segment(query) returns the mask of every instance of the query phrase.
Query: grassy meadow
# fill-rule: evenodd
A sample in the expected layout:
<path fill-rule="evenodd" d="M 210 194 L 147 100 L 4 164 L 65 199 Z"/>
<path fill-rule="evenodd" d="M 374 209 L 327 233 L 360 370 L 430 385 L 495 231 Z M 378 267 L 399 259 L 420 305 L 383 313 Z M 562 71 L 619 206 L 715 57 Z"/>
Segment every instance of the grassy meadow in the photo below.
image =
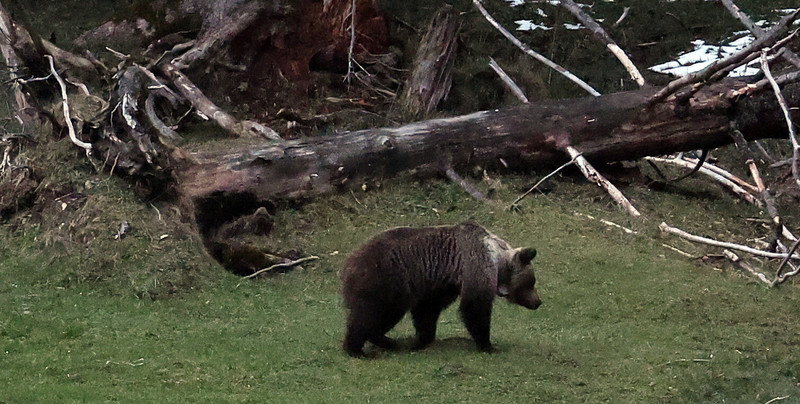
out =
<path fill-rule="evenodd" d="M 659 220 L 710 236 L 735 235 L 746 238 L 763 230 L 741 223 L 759 213 L 722 195 L 698 193 L 661 193 L 634 186 L 625 190 L 645 212 L 646 220 L 628 219 L 595 186 L 579 183 L 527 198 L 518 213 L 479 204 L 454 185 L 442 183 L 399 183 L 374 192 L 329 196 L 278 214 L 272 242 L 321 258 L 287 273 L 245 281 L 196 256 L 199 250 L 188 237 L 160 240 L 161 231 L 154 209 L 135 209 L 134 201 L 120 197 L 120 211 L 128 209 L 133 230 L 128 238 L 113 241 L 114 211 L 91 222 L 109 228 L 108 241 L 70 251 L 48 240 L 46 231 L 35 227 L 2 230 L 5 241 L 0 252 L 0 403 L 58 402 L 566 402 L 666 403 L 729 402 L 761 403 L 785 396 L 784 402 L 797 402 L 800 365 L 796 349 L 800 335 L 798 286 L 789 283 L 770 291 L 733 268 L 686 259 L 661 245 L 668 244 L 701 256 L 704 249 L 658 233 Z M 535 263 L 543 307 L 532 312 L 498 300 L 494 309 L 492 338 L 499 352 L 491 354 L 478 353 L 459 320 L 455 306 L 442 315 L 436 342 L 428 350 L 388 352 L 368 347 L 369 360 L 352 359 L 341 351 L 344 317 L 337 272 L 345 256 L 369 236 L 391 226 L 455 223 L 472 217 L 517 246 L 532 245 L 540 251 Z M 497 198 L 508 205 L 529 179 L 508 177 Z M 177 271 L 188 287 L 170 295 L 142 293 L 172 282 Z M 414 329 L 407 317 L 390 334 L 409 346 Z M 585 215 L 612 220 L 639 232 L 633 236 Z M 109 186 L 95 188 L 126 195 L 124 184 L 108 178 Z"/>
<path fill-rule="evenodd" d="M 382 189 L 328 196 L 278 212 L 270 244 L 277 252 L 292 249 L 320 258 L 288 272 L 244 281 L 211 261 L 173 207 L 139 201 L 124 181 L 106 173 L 100 174 L 64 140 L 39 146 L 34 162 L 51 165 L 49 184 L 72 184 L 57 195 L 76 195 L 81 200 L 60 199 L 36 218 L 18 217 L 0 227 L 0 403 L 124 402 L 129 403 L 322 403 L 800 403 L 800 289 L 794 280 L 771 290 L 721 260 L 699 258 L 721 252 L 659 233 L 660 221 L 697 234 L 747 244 L 769 231 L 752 218 L 765 219 L 762 213 L 694 177 L 662 192 L 636 185 L 621 188 L 643 214 L 642 219 L 627 218 L 602 191 L 578 175 L 558 175 L 551 192 L 530 195 L 517 213 L 504 208 L 542 175 L 500 177 L 504 185 L 497 191 L 498 208 L 481 205 L 452 183 L 388 181 Z M 478 352 L 452 307 L 442 314 L 436 341 L 425 351 L 367 349 L 368 359 L 351 359 L 341 350 L 345 317 L 338 275 L 344 257 L 370 236 L 393 226 L 453 224 L 473 218 L 515 246 L 534 246 L 539 252 L 534 264 L 542 307 L 532 312 L 498 299 L 494 307 L 492 340 L 498 350 L 491 355 Z M 741 27 L 715 3 L 657 1 L 597 2 L 613 22 L 627 3 L 635 6 L 627 24 L 611 35 L 655 64 L 699 37 L 720 38 Z M 529 96 L 571 96 L 579 91 L 499 42 L 499 36 L 482 21 L 464 24 L 462 37 L 469 59 L 458 61 L 450 111 L 471 111 L 515 102 L 487 69 L 485 58 L 491 55 L 511 65 L 511 74 L 528 82 Z M 601 45 L 582 32 L 528 33 L 534 47 L 608 91 L 616 91 L 625 72 Z M 119 1 L 17 1 L 29 9 L 31 24 L 63 46 L 83 31 L 117 15 Z M 430 2 L 386 1 L 383 7 L 409 11 L 398 19 L 421 26 L 435 8 Z M 414 331 L 407 317 L 389 334 L 410 347 Z M 772 9 L 789 1 L 737 1 L 744 9 Z M 798 206 L 780 206 L 786 222 L 798 229 Z M 122 220 L 131 223 L 128 237 L 112 239 Z M 480 18 L 468 1 L 458 3 L 468 18 Z M 638 232 L 630 235 L 597 219 L 610 220 Z M 507 9 L 505 15 L 509 28 L 520 11 Z M 678 254 L 663 244 L 688 252 L 694 259 Z M 660 41 L 665 48 L 640 45 Z"/>

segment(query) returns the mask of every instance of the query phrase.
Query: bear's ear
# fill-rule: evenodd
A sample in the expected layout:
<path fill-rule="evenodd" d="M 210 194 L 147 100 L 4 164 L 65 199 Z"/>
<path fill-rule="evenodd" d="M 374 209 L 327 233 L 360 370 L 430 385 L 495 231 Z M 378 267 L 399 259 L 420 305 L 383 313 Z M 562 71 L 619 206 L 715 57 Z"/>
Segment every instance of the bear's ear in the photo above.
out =
<path fill-rule="evenodd" d="M 519 262 L 521 266 L 527 266 L 534 259 L 537 254 L 537 250 L 533 248 L 521 248 L 517 250 L 515 255 L 515 259 Z"/>

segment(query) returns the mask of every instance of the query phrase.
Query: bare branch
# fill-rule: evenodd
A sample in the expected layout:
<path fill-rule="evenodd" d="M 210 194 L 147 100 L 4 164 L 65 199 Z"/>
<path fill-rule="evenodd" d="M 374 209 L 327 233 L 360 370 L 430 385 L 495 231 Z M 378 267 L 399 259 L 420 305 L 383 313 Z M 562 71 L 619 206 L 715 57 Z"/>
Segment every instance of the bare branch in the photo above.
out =
<path fill-rule="evenodd" d="M 257 276 L 263 273 L 271 271 L 278 268 L 286 268 L 295 266 L 305 262 L 319 259 L 319 256 L 311 256 L 307 257 L 304 257 L 293 261 L 276 264 L 262 269 L 251 274 L 243 277 L 242 280 L 252 278 Z"/>
<path fill-rule="evenodd" d="M 767 51 L 762 49 L 761 58 L 761 64 L 762 70 L 766 77 L 770 82 L 775 93 L 778 102 L 784 115 L 788 129 L 789 137 L 792 145 L 793 151 L 792 173 L 796 183 L 800 188 L 800 171 L 798 168 L 798 164 L 800 164 L 800 145 L 797 140 L 793 123 L 789 109 L 785 99 L 782 94 L 779 86 L 772 75 L 767 60 Z"/>
<path fill-rule="evenodd" d="M 95 65 L 88 59 L 70 52 L 64 50 L 58 47 L 49 41 L 42 39 L 42 44 L 46 52 L 52 55 L 60 65 L 64 64 L 83 71 L 91 73 L 97 73 Z"/>
<path fill-rule="evenodd" d="M 445 173 L 448 179 L 449 179 L 460 186 L 468 193 L 474 198 L 488 205 L 495 205 L 495 202 L 490 199 L 482 193 L 471 184 L 467 181 L 458 175 L 451 167 L 445 168 Z"/>
<path fill-rule="evenodd" d="M 631 77 L 640 87 L 645 85 L 646 83 L 642 75 L 627 55 L 606 32 L 591 16 L 583 11 L 579 5 L 572 0 L 560 0 L 560 4 L 569 11 L 582 23 L 588 28 L 593 35 L 606 45 L 609 50 L 620 62 L 628 72 Z"/>
<path fill-rule="evenodd" d="M 732 2 L 734 0 L 721 0 L 722 4 L 729 10 L 734 17 L 740 20 L 743 24 L 756 38 L 760 38 L 767 34 L 767 32 L 756 24 Z M 780 55 L 785 59 L 796 66 L 800 68 L 800 58 L 795 53 L 788 49 Z"/>
<path fill-rule="evenodd" d="M 508 39 L 527 54 L 556 71 L 575 83 L 593 96 L 600 96 L 601 94 L 582 80 L 561 66 L 534 51 L 529 47 L 523 43 L 504 28 L 494 19 L 482 5 L 480 0 L 473 0 L 473 4 L 475 5 L 488 22 L 504 35 Z"/>
<path fill-rule="evenodd" d="M 713 246 L 746 252 L 753 255 L 769 258 L 784 258 L 789 256 L 793 259 L 800 259 L 800 255 L 779 253 L 764 251 L 738 244 L 728 242 L 724 242 L 704 237 L 690 234 L 680 229 L 670 226 L 664 222 L 659 225 L 659 229 L 664 232 L 674 234 L 680 237 L 688 240 Z"/>
<path fill-rule="evenodd" d="M 270 128 L 252 121 L 238 121 L 232 116 L 220 108 L 204 95 L 202 91 L 185 75 L 175 66 L 170 63 L 162 65 L 162 70 L 166 76 L 171 78 L 178 90 L 185 98 L 189 100 L 194 108 L 212 120 L 224 129 L 237 136 L 244 137 L 259 135 L 265 138 L 275 140 L 282 140 L 278 134 Z"/>
<path fill-rule="evenodd" d="M 575 163 L 587 179 L 604 188 L 609 195 L 632 216 L 637 217 L 642 215 L 619 190 L 615 186 L 592 167 L 590 163 L 572 146 L 567 146 L 566 150 Z"/>
<path fill-rule="evenodd" d="M 764 36 L 755 40 L 748 46 L 741 51 L 729 57 L 719 61 L 700 71 L 675 80 L 669 83 L 650 98 L 648 104 L 652 105 L 661 101 L 679 89 L 690 84 L 704 81 L 710 77 L 715 73 L 729 66 L 738 64 L 754 53 L 758 52 L 765 47 L 768 47 L 775 43 L 777 37 L 785 28 L 791 24 L 800 12 L 800 9 L 798 9 L 786 16 Z"/>
<path fill-rule="evenodd" d="M 729 189 L 741 198 L 754 205 L 761 206 L 761 202 L 750 193 L 757 192 L 757 188 L 747 183 L 743 180 L 713 165 L 706 163 L 697 172 L 709 176 Z M 691 169 L 696 166 L 696 161 L 691 161 L 681 158 L 644 157 L 648 161 L 676 165 L 684 168 Z M 748 190 L 744 189 L 745 186 Z"/>
<path fill-rule="evenodd" d="M 72 123 L 68 100 L 66 84 L 57 71 L 54 64 L 54 58 L 50 55 L 45 55 L 45 57 L 48 61 L 53 75 L 56 79 L 61 90 L 62 102 L 62 108 L 70 139 L 74 144 L 84 149 L 88 157 L 91 154 L 92 144 L 84 142 L 77 138 L 76 132 Z"/>
<path fill-rule="evenodd" d="M 489 65 L 501 79 L 503 82 L 520 101 L 524 103 L 528 103 L 529 101 L 522 90 L 505 72 L 497 63 L 494 59 L 490 57 Z"/>
<path fill-rule="evenodd" d="M 773 250 L 779 245 L 779 240 L 781 235 L 781 231 L 784 227 L 781 222 L 781 218 L 778 212 L 774 199 L 765 185 L 762 179 L 754 158 L 753 153 L 742 133 L 738 130 L 732 130 L 732 135 L 734 139 L 736 146 L 746 159 L 746 163 L 749 169 L 761 198 L 766 206 L 766 210 L 772 220 L 772 233 L 770 236 L 770 249 Z"/>

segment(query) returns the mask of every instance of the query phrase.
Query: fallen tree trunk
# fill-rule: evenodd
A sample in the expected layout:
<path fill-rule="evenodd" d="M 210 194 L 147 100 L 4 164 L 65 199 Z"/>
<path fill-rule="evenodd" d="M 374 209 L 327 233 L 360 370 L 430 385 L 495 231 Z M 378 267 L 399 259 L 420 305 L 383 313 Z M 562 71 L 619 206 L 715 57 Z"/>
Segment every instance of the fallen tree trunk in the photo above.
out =
<path fill-rule="evenodd" d="M 567 147 L 572 146 L 591 162 L 634 160 L 645 156 L 719 147 L 733 142 L 729 132 L 734 125 L 749 139 L 786 136 L 786 125 L 772 93 L 764 90 L 750 95 L 744 81 L 726 80 L 704 88 L 683 104 L 672 97 L 656 105 L 645 106 L 656 89 L 649 89 L 568 100 L 550 100 L 505 109 L 478 112 L 462 116 L 430 120 L 392 128 L 369 129 L 330 136 L 277 143 L 247 141 L 218 150 L 194 150 L 189 153 L 190 165 L 180 172 L 180 186 L 184 195 L 196 199 L 218 193 L 248 193 L 262 200 L 301 199 L 353 186 L 359 186 L 415 168 L 428 172 L 444 173 L 446 163 L 458 167 L 471 164 L 522 170 L 556 165 L 568 160 Z M 785 85 L 784 93 L 791 106 L 800 105 L 800 83 Z"/>

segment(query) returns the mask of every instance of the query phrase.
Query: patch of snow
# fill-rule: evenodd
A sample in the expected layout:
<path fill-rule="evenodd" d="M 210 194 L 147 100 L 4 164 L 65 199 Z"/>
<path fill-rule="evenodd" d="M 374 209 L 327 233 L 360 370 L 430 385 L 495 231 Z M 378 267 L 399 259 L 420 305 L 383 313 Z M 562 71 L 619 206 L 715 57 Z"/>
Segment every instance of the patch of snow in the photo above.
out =
<path fill-rule="evenodd" d="M 544 25 L 538 24 L 530 20 L 518 20 L 514 23 L 518 24 L 517 31 L 533 31 L 538 29 L 545 30 L 551 30 L 552 28 Z"/>
<path fill-rule="evenodd" d="M 696 40 L 691 43 L 694 45 L 694 50 L 680 54 L 676 60 L 649 67 L 649 69 L 660 73 L 671 74 L 675 76 L 680 77 L 697 72 L 745 48 L 753 42 L 754 37 L 747 35 L 723 45 L 711 45 L 702 40 Z M 750 66 L 758 66 L 758 59 L 748 65 L 739 67 L 733 70 L 729 75 L 731 77 L 738 77 L 755 75 L 761 70 L 757 67 Z"/>

